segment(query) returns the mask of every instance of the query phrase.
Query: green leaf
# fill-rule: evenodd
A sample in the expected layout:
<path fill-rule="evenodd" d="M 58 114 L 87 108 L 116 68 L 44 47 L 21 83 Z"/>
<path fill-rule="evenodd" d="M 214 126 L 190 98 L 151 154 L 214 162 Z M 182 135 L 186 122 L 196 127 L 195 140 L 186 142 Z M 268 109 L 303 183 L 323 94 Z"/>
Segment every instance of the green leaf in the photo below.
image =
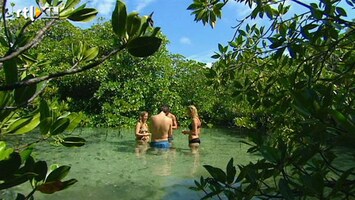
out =
<path fill-rule="evenodd" d="M 155 37 L 158 33 L 160 31 L 160 27 L 155 27 L 152 32 L 150 36 L 153 37 Z"/>
<path fill-rule="evenodd" d="M 3 67 L 5 75 L 5 80 L 6 84 L 12 84 L 17 82 L 18 80 L 18 70 L 17 65 L 15 59 L 10 59 L 12 60 L 8 60 L 3 63 Z"/>
<path fill-rule="evenodd" d="M 30 156 L 33 150 L 33 148 L 31 147 L 28 148 L 20 152 L 20 154 L 22 162 L 25 162 Z"/>
<path fill-rule="evenodd" d="M 17 170 L 18 170 L 21 165 L 21 156 L 16 152 L 12 152 L 6 160 L 0 160 L 0 180 L 3 180 L 7 179 L 8 177 L 12 177 Z M 0 188 L 1 190 L 1 186 Z M 0 182 L 1 184 L 1 181 Z"/>
<path fill-rule="evenodd" d="M 15 174 L 17 175 L 13 177 L 2 182 L 1 180 L 0 183 L 0 190 L 1 190 L 14 187 L 15 186 L 22 184 L 27 181 L 28 181 L 28 175 L 26 174 L 20 174 L 22 175 Z M 1 171 L 0 174 L 2 173 Z"/>
<path fill-rule="evenodd" d="M 64 132 L 65 129 L 69 126 L 70 120 L 67 118 L 63 118 L 56 120 L 52 126 L 51 126 L 50 130 L 50 134 L 52 135 L 56 135 L 61 133 Z"/>
<path fill-rule="evenodd" d="M 141 19 L 138 14 L 137 12 L 131 12 L 127 17 L 126 26 L 127 34 L 131 37 L 132 37 L 138 33 L 141 26 Z"/>
<path fill-rule="evenodd" d="M 266 146 L 262 146 L 264 147 L 261 147 L 260 151 L 263 157 L 267 160 L 272 163 L 278 163 L 280 161 L 281 157 L 281 150 L 271 147 L 267 146 Z"/>
<path fill-rule="evenodd" d="M 63 10 L 60 11 L 62 11 L 69 10 L 73 8 L 80 3 L 80 0 L 68 0 L 65 5 Z"/>
<path fill-rule="evenodd" d="M 39 125 L 40 121 L 40 115 L 39 113 L 37 114 L 25 125 L 17 129 L 14 133 L 17 134 L 22 134 L 27 133 L 31 131 L 37 127 Z"/>
<path fill-rule="evenodd" d="M 282 195 L 285 199 L 290 200 L 294 199 L 293 196 L 293 194 L 287 182 L 288 181 L 283 180 L 285 179 L 280 179 L 278 184 L 279 188 L 280 191 Z"/>
<path fill-rule="evenodd" d="M 61 142 L 62 145 L 68 147 L 79 147 L 85 145 L 86 141 L 86 140 L 80 137 L 68 137 L 64 138 Z"/>
<path fill-rule="evenodd" d="M 84 8 L 82 9 L 77 9 L 72 13 L 69 15 L 68 19 L 72 20 L 73 21 L 88 22 L 94 19 L 98 13 L 98 11 L 96 9 L 92 8 Z"/>
<path fill-rule="evenodd" d="M 321 20 L 323 15 L 323 12 L 317 8 L 313 8 L 312 10 L 311 8 L 311 13 L 314 18 L 318 20 Z"/>
<path fill-rule="evenodd" d="M 355 125 L 351 122 L 352 121 L 345 116 L 345 115 L 338 111 L 333 109 L 331 109 L 330 112 L 335 121 L 348 131 L 350 133 L 355 133 Z"/>
<path fill-rule="evenodd" d="M 191 10 L 202 9 L 203 8 L 203 4 L 199 2 L 194 2 L 194 3 L 189 5 L 187 9 L 187 10 Z"/>
<path fill-rule="evenodd" d="M 324 181 L 321 174 L 320 173 L 316 173 L 311 175 L 305 175 L 301 176 L 301 178 L 302 182 L 305 187 L 305 189 L 313 195 L 319 195 L 323 193 L 324 185 Z"/>
<path fill-rule="evenodd" d="M 203 166 L 210 174 L 215 180 L 220 182 L 222 183 L 226 183 L 227 179 L 227 177 L 224 171 L 218 168 L 213 167 L 209 165 L 203 165 Z"/>
<path fill-rule="evenodd" d="M 18 118 L 9 124 L 5 131 L 7 131 L 4 133 L 15 133 L 16 131 L 17 130 L 22 127 L 28 124 L 32 119 L 32 117 L 26 117 L 24 118 Z"/>
<path fill-rule="evenodd" d="M 40 104 L 40 108 L 39 106 L 40 112 L 40 118 L 41 120 L 47 118 L 47 117 L 51 117 L 51 114 L 50 109 L 47 103 L 44 99 L 41 99 Z"/>
<path fill-rule="evenodd" d="M 0 108 L 3 108 L 7 106 L 11 98 L 10 92 L 6 91 L 0 91 Z"/>
<path fill-rule="evenodd" d="M 63 183 L 63 187 L 62 190 L 63 190 L 76 183 L 77 182 L 79 182 L 75 179 L 72 179 L 62 182 Z"/>
<path fill-rule="evenodd" d="M 33 97 L 36 92 L 37 88 L 37 84 L 32 84 L 32 85 L 20 87 L 21 88 L 16 88 L 14 94 L 15 103 L 18 105 L 20 105 L 24 104 Z M 33 78 L 33 76 L 32 75 L 25 77 L 24 81 Z"/>
<path fill-rule="evenodd" d="M 90 61 L 96 58 L 99 52 L 99 48 L 97 47 L 93 47 L 87 50 L 83 53 L 83 60 L 86 61 Z"/>
<path fill-rule="evenodd" d="M 14 200 L 26 200 L 26 198 L 23 194 L 17 193 L 16 199 Z"/>
<path fill-rule="evenodd" d="M 152 20 L 150 16 L 143 16 L 141 20 L 141 26 L 139 34 L 138 34 L 139 36 L 144 35 L 149 25 L 150 22 L 151 24 Z"/>
<path fill-rule="evenodd" d="M 111 22 L 114 33 L 120 38 L 125 37 L 126 29 L 126 27 L 127 13 L 125 4 L 122 1 L 118 0 L 117 0 L 115 8 L 112 14 Z"/>
<path fill-rule="evenodd" d="M 21 58 L 27 62 L 28 63 L 36 63 L 37 62 L 36 57 L 35 59 L 32 55 L 24 53 L 22 55 L 21 53 Z"/>
<path fill-rule="evenodd" d="M 80 123 L 82 119 L 82 115 L 77 113 L 71 113 L 68 117 L 70 120 L 70 124 L 67 128 L 66 130 L 69 131 L 73 131 Z"/>
<path fill-rule="evenodd" d="M 211 12 L 209 14 L 209 23 L 212 29 L 215 27 L 217 18 L 215 14 Z"/>
<path fill-rule="evenodd" d="M 14 150 L 11 148 L 6 148 L 6 143 L 4 141 L 0 141 L 0 162 L 1 160 L 5 160 L 9 159 L 10 155 L 12 154 Z"/>
<path fill-rule="evenodd" d="M 218 48 L 220 53 L 225 53 L 224 50 L 223 46 L 220 44 L 218 44 Z"/>
<path fill-rule="evenodd" d="M 339 177 L 339 178 L 336 182 L 336 184 L 331 193 L 330 193 L 328 198 L 331 199 L 332 195 L 334 197 L 336 197 L 337 192 L 341 190 L 344 186 L 348 185 L 347 180 L 347 179 L 353 172 L 355 168 L 351 168 L 347 170 Z"/>
<path fill-rule="evenodd" d="M 36 177 L 35 175 L 35 180 L 39 182 L 40 181 L 44 180 L 46 177 L 46 176 L 48 169 L 47 163 L 44 161 L 39 161 L 35 163 L 34 167 L 34 171 L 37 175 Z"/>
<path fill-rule="evenodd" d="M 341 16 L 342 16 L 346 17 L 347 15 L 346 11 L 341 7 L 336 7 L 336 12 Z"/>
<path fill-rule="evenodd" d="M 233 164 L 233 158 L 231 158 L 227 165 L 226 172 L 227 172 L 226 176 L 227 174 L 227 182 L 228 184 L 232 184 L 234 182 L 236 173 L 236 169 L 234 165 Z"/>
<path fill-rule="evenodd" d="M 57 168 L 50 173 L 46 179 L 46 183 L 55 181 L 59 181 L 66 177 L 66 176 L 69 172 L 71 167 L 69 166 L 61 166 Z"/>
<path fill-rule="evenodd" d="M 45 118 L 40 120 L 40 124 L 39 125 L 41 134 L 44 135 L 48 133 L 49 132 L 52 125 L 53 120 L 52 117 L 47 117 Z"/>
<path fill-rule="evenodd" d="M 128 42 L 127 47 L 128 52 L 132 55 L 138 57 L 146 57 L 151 55 L 155 53 L 159 48 L 161 44 L 162 40 L 159 38 L 155 37 L 151 37 L 143 36 L 144 37 L 139 37 L 132 40 Z"/>

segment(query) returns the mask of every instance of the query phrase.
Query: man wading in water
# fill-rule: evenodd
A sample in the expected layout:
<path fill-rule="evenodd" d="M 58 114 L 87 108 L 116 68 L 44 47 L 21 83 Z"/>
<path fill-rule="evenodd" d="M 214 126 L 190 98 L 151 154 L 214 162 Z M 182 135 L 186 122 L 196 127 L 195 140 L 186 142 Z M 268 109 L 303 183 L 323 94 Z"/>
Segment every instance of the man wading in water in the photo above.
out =
<path fill-rule="evenodd" d="M 168 138 L 172 136 L 172 123 L 173 123 L 171 118 L 167 117 L 163 110 L 162 106 L 160 113 L 151 117 L 149 127 L 151 135 L 151 141 L 150 146 L 156 148 L 162 149 L 166 149 L 170 148 L 170 144 L 168 140 Z"/>

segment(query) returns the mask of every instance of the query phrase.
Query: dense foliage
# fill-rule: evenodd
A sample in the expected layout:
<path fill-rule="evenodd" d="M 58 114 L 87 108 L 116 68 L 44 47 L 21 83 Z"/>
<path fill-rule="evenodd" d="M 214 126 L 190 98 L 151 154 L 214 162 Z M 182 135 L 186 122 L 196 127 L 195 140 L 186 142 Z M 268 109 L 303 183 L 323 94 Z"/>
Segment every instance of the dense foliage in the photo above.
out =
<path fill-rule="evenodd" d="M 223 109 L 215 113 L 216 109 L 226 107 L 227 101 L 219 99 L 215 89 L 208 85 L 208 79 L 205 75 L 208 71 L 204 64 L 189 60 L 179 55 L 173 55 L 166 50 L 167 39 L 163 39 L 160 49 L 153 55 L 147 58 L 136 58 L 123 51 L 119 56 L 108 59 L 99 69 L 93 70 L 54 80 L 45 91 L 44 96 L 63 105 L 62 108 L 72 111 L 80 112 L 85 115 L 82 125 L 87 126 L 119 127 L 126 126 L 131 126 L 136 122 L 139 112 L 145 110 L 152 114 L 163 104 L 169 104 L 173 112 L 180 118 L 186 117 L 185 107 L 190 104 L 197 105 L 206 123 L 212 123 L 216 124 L 224 123 L 227 118 L 233 124 L 233 117 L 221 115 Z M 97 46 L 102 53 L 107 51 L 116 43 L 111 31 L 111 24 L 107 22 L 97 24 L 88 29 L 82 29 L 75 27 L 68 22 L 64 21 L 53 26 L 50 33 L 37 48 L 32 51 L 33 54 L 46 54 L 49 65 L 45 65 L 40 69 L 46 72 L 57 71 L 70 66 L 70 57 L 73 41 L 84 41 L 87 46 Z M 71 30 L 71 37 L 61 37 L 69 34 L 65 30 Z M 47 51 L 55 47 L 55 51 Z"/>
<path fill-rule="evenodd" d="M 338 162 L 344 151 L 349 153 L 347 157 L 350 163 L 354 161 L 353 151 L 355 139 L 354 75 L 355 57 L 353 41 L 355 25 L 347 16 L 346 8 L 354 8 L 355 1 L 325 0 L 309 4 L 296 0 L 287 1 L 235 0 L 249 6 L 251 13 L 237 24 L 235 38 L 226 45 L 218 45 L 218 52 L 213 57 L 218 59 L 211 68 L 206 68 L 203 63 L 188 60 L 179 55 L 171 55 L 166 48 L 168 41 L 153 23 L 152 16 L 140 16 L 136 13 L 127 13 L 124 3 L 118 0 L 110 22 L 103 22 L 84 30 L 74 26 L 64 19 L 75 21 L 87 21 L 96 16 L 97 10 L 76 5 L 81 1 L 71 0 L 63 2 L 46 0 L 36 2 L 62 6 L 61 19 L 32 21 L 23 19 L 9 20 L 4 17 L 6 1 L 1 1 L 2 9 L 0 75 L 0 117 L 1 121 L 0 144 L 0 190 L 13 187 L 29 180 L 34 190 L 26 196 L 18 193 L 18 199 L 30 199 L 35 191 L 47 193 L 57 192 L 75 183 L 75 179 L 63 180 L 70 170 L 69 166 L 48 166 L 45 161 L 35 161 L 31 154 L 33 144 L 45 141 L 54 141 L 65 146 L 80 146 L 86 144 L 84 139 L 66 135 L 83 119 L 81 126 L 121 127 L 135 123 L 139 112 L 144 110 L 154 114 L 161 104 L 169 104 L 173 112 L 180 119 L 185 117 L 185 105 L 196 104 L 204 122 L 210 124 L 236 125 L 261 131 L 250 135 L 248 142 L 251 146 L 248 152 L 260 155 L 261 159 L 256 162 L 236 167 L 231 159 L 225 171 L 208 165 L 204 165 L 211 177 L 200 179 L 192 189 L 205 191 L 207 198 L 222 195 L 230 199 L 272 198 L 297 199 L 352 199 L 355 192 L 354 168 L 347 166 L 339 166 Z M 229 1 L 194 0 L 189 7 L 197 20 L 214 27 L 217 19 L 222 17 L 222 9 Z M 7 137 L 25 134 L 37 128 L 41 134 L 36 142 L 13 147 L 6 142 Z M 258 18 L 270 20 L 267 27 L 251 23 Z M 295 3 L 304 9 L 294 15 L 290 13 Z"/>
<path fill-rule="evenodd" d="M 39 7 L 48 6 L 56 6 L 60 8 L 60 15 L 53 19 L 42 19 L 38 16 L 33 20 L 29 19 L 6 19 L 6 0 L 0 1 L 2 14 L 1 19 L 2 25 L 0 38 L 1 48 L 0 67 L 1 71 L 0 96 L 0 193 L 4 190 L 24 183 L 29 182 L 33 190 L 26 195 L 18 193 L 15 199 L 33 199 L 33 194 L 38 191 L 49 194 L 63 190 L 76 183 L 76 179 L 63 180 L 70 170 L 70 166 L 48 165 L 46 161 L 38 161 L 31 155 L 34 144 L 44 141 L 53 141 L 66 147 L 81 146 L 85 144 L 85 139 L 64 134 L 76 127 L 80 121 L 81 115 L 76 113 L 67 112 L 63 114 L 60 104 L 45 97 L 44 93 L 49 83 L 56 78 L 89 70 L 98 66 L 111 57 L 125 50 L 131 55 L 143 58 L 152 55 L 159 49 L 162 40 L 156 35 L 160 32 L 158 27 L 152 27 L 152 16 L 141 16 L 137 13 L 127 13 L 125 4 L 118 0 L 111 19 L 111 35 L 116 41 L 99 56 L 99 48 L 95 46 L 89 46 L 82 42 L 78 44 L 71 44 L 71 51 L 64 54 L 52 43 L 46 46 L 40 46 L 40 52 L 34 49 L 46 37 L 56 41 L 61 41 L 65 38 L 85 38 L 77 32 L 76 28 L 61 29 L 57 32 L 48 31 L 58 20 L 89 21 L 96 16 L 97 12 L 94 8 L 86 8 L 85 4 L 77 6 L 81 0 L 69 0 L 64 2 L 55 0 L 36 0 Z M 20 140 L 14 143 L 8 143 L 8 137 L 16 138 L 37 129 L 38 139 L 28 144 L 22 144 Z M 62 62 L 66 63 L 55 68 L 49 68 L 55 63 Z M 68 40 L 62 42 L 66 45 L 73 42 Z M 50 60 L 47 56 L 52 56 Z"/>
<path fill-rule="evenodd" d="M 205 198 L 222 195 L 232 199 L 270 198 L 293 199 L 353 199 L 355 192 L 355 172 L 353 166 L 341 166 L 338 162 L 340 158 L 346 157 L 349 163 L 354 163 L 355 122 L 354 85 L 355 51 L 354 47 L 355 23 L 347 18 L 347 9 L 354 9 L 355 1 L 323 0 L 307 4 L 298 0 L 284 1 L 238 0 L 236 2 L 246 4 L 250 9 L 250 14 L 237 25 L 235 37 L 227 46 L 219 45 L 219 52 L 212 57 L 219 59 L 210 71 L 210 75 L 214 78 L 216 87 L 230 88 L 236 101 L 240 102 L 249 117 L 254 123 L 248 124 L 255 127 L 258 122 L 264 125 L 267 134 L 250 134 L 250 140 L 245 142 L 251 145 L 249 152 L 261 155 L 261 159 L 247 165 L 238 165 L 238 172 L 231 159 L 225 171 L 208 165 L 204 166 L 213 177 L 201 179 L 193 189 L 206 192 Z M 229 0 L 217 1 L 194 0 L 189 8 L 195 16 L 195 20 L 214 26 L 217 18 L 221 16 L 221 9 Z M 269 20 L 268 26 L 259 26 L 251 23 L 258 18 Z M 246 123 L 242 119 L 236 123 Z M 292 8 L 298 4 L 298 9 Z"/>

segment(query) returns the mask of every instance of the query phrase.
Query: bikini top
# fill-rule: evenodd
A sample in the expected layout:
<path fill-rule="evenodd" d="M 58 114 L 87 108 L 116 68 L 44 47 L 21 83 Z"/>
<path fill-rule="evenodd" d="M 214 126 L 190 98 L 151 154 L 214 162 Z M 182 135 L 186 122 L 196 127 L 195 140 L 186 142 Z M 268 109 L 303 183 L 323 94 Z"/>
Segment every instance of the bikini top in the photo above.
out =
<path fill-rule="evenodd" d="M 188 127 L 191 131 L 193 128 L 193 124 L 191 122 Z M 197 126 L 197 128 L 201 128 L 201 124 Z"/>

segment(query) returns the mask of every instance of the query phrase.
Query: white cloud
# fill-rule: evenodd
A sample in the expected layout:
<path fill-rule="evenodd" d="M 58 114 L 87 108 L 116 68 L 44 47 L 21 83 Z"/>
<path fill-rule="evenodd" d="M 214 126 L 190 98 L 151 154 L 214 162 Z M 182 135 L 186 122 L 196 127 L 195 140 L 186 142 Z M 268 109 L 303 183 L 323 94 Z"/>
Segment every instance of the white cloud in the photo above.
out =
<path fill-rule="evenodd" d="M 152 3 L 156 1 L 157 0 L 139 0 L 137 4 L 137 5 L 134 10 L 138 12 L 142 11 L 144 8 L 148 6 Z"/>
<path fill-rule="evenodd" d="M 89 4 L 96 8 L 97 8 L 98 12 L 102 15 L 106 15 L 111 14 L 115 6 L 116 0 L 104 0 L 100 1 L 96 0 L 92 0 Z"/>
<path fill-rule="evenodd" d="M 238 2 L 234 1 L 229 1 L 226 6 L 227 8 L 235 11 L 236 13 L 236 17 L 238 18 L 242 18 L 246 17 L 250 12 L 251 14 L 252 9 L 256 6 L 254 4 L 252 8 L 251 8 L 247 5 L 246 5 L 243 3 Z M 223 14 L 222 15 L 223 17 Z"/>
<path fill-rule="evenodd" d="M 211 50 L 206 51 L 198 53 L 199 54 L 192 55 L 187 57 L 187 59 L 195 60 L 201 62 L 208 64 L 206 65 L 211 65 L 211 63 L 215 62 L 218 60 L 211 58 L 211 56 L 216 53 L 213 52 L 215 51 L 211 49 Z"/>
<path fill-rule="evenodd" d="M 190 38 L 186 37 L 181 37 L 183 38 L 179 38 L 181 39 L 179 40 L 181 44 L 190 45 L 192 44 Z"/>
<path fill-rule="evenodd" d="M 213 63 L 209 62 L 205 64 L 207 65 L 206 66 L 207 68 L 211 68 Z"/>

